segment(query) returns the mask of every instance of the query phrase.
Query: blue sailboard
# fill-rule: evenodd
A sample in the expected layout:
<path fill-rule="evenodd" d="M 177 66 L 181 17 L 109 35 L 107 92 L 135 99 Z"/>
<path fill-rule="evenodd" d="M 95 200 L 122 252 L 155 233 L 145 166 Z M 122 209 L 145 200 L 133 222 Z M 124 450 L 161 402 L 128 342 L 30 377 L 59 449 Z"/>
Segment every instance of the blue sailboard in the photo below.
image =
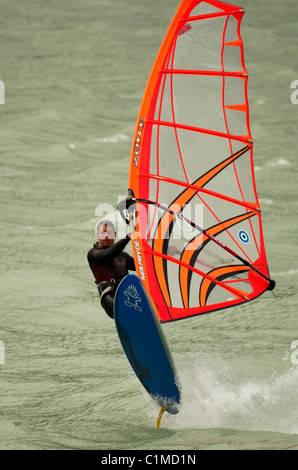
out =
<path fill-rule="evenodd" d="M 141 280 L 134 274 L 128 274 L 121 282 L 116 292 L 114 307 L 114 314 L 116 326 L 120 341 L 127 357 L 136 375 L 146 390 L 161 407 L 160 418 L 164 411 L 174 414 L 178 413 L 180 401 L 180 390 L 179 381 L 172 356 L 161 326 L 151 301 L 145 289 Z"/>

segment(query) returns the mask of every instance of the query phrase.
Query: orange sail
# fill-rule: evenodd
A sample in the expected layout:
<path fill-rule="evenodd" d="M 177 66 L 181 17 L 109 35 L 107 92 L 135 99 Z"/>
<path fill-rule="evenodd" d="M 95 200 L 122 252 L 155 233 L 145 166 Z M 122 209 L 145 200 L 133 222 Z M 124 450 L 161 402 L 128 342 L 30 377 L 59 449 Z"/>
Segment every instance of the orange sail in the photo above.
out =
<path fill-rule="evenodd" d="M 245 10 L 239 7 L 213 0 L 183 0 L 174 16 L 151 71 L 138 116 L 131 154 L 129 181 L 129 193 L 136 203 L 137 225 L 132 241 L 137 271 L 156 308 L 160 321 L 167 322 L 248 302 L 274 286 L 274 282 L 269 277 L 262 230 L 261 213 L 255 184 L 253 164 L 253 143 L 249 125 L 249 113 L 247 93 L 247 73 L 244 62 L 243 43 L 240 34 L 240 24 Z"/>

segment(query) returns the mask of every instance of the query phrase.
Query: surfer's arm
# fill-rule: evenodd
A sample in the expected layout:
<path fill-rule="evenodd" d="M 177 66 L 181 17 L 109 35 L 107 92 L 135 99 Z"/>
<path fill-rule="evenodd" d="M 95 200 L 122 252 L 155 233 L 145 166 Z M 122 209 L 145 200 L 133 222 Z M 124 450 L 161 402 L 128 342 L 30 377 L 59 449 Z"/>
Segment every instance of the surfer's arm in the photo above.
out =
<path fill-rule="evenodd" d="M 98 249 L 94 248 L 88 255 L 89 262 L 92 261 L 92 263 L 101 264 L 106 262 L 118 256 L 124 249 L 130 240 L 130 238 L 128 234 L 126 237 L 116 242 L 115 244 L 108 248 Z"/>

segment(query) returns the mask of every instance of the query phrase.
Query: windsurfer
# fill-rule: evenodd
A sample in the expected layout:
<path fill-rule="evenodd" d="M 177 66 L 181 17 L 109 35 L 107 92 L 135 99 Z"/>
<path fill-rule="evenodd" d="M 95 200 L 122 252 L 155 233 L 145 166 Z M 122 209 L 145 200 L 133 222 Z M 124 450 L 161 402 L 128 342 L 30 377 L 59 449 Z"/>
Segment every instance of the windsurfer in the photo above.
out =
<path fill-rule="evenodd" d="M 135 271 L 135 265 L 133 257 L 127 253 L 123 251 L 130 240 L 129 233 L 126 237 L 115 242 L 116 234 L 114 224 L 109 220 L 102 220 L 98 222 L 96 229 L 97 241 L 89 251 L 87 257 L 91 271 L 92 270 L 99 293 L 101 304 L 109 317 L 114 318 L 113 310 L 114 298 L 117 286 L 130 270 Z"/>

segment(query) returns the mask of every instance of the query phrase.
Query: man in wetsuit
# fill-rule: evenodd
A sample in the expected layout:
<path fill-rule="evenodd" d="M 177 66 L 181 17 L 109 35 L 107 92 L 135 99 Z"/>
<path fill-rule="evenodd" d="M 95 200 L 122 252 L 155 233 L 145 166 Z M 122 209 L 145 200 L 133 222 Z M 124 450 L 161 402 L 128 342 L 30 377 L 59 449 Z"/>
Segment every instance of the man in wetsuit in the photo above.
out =
<path fill-rule="evenodd" d="M 108 220 L 103 220 L 98 223 L 97 228 L 97 241 L 88 253 L 87 258 L 95 279 L 98 289 L 102 306 L 110 318 L 114 318 L 113 311 L 114 297 L 117 287 L 122 279 L 127 275 L 129 270 L 135 270 L 135 265 L 133 257 L 127 253 L 123 251 L 130 239 L 129 235 L 115 243 L 115 239 L 116 235 L 115 228 L 112 222 Z"/>

